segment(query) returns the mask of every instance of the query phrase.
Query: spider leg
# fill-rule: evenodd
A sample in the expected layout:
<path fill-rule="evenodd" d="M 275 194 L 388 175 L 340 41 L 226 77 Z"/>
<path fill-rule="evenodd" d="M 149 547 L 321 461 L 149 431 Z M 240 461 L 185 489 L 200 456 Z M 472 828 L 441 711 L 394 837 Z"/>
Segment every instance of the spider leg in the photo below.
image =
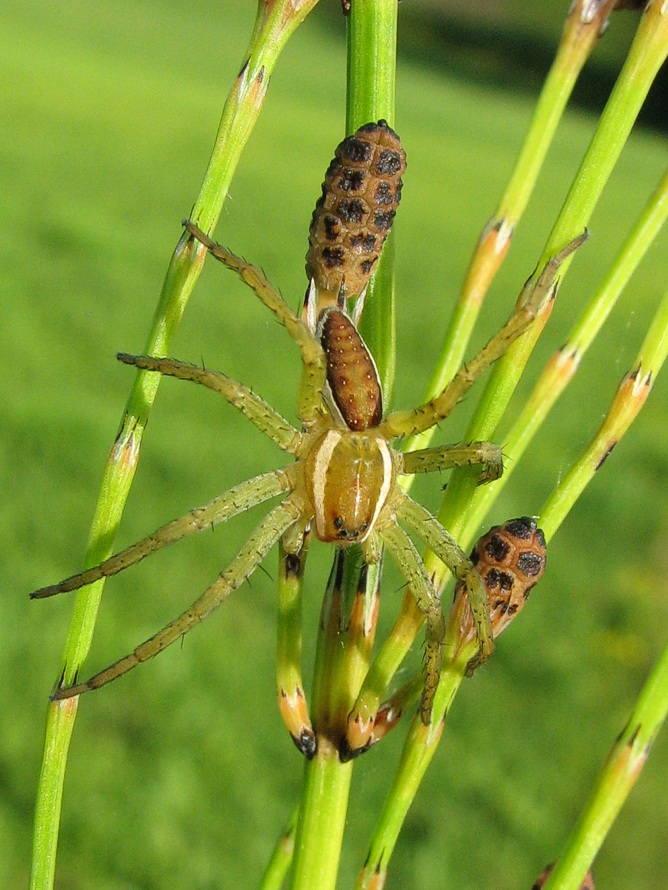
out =
<path fill-rule="evenodd" d="M 469 674 L 492 654 L 494 647 L 493 633 L 487 605 L 487 592 L 482 579 L 469 559 L 457 543 L 447 531 L 429 511 L 406 494 L 402 494 L 401 499 L 395 507 L 397 518 L 405 524 L 428 545 L 452 572 L 457 579 L 465 583 L 468 594 L 471 611 L 475 625 L 479 646 L 478 652 L 468 665 L 467 672 Z"/>
<path fill-rule="evenodd" d="M 247 387 L 218 372 L 173 359 L 131 355 L 120 352 L 117 356 L 119 361 L 143 370 L 158 372 L 178 379 L 196 382 L 222 395 L 262 432 L 283 450 L 293 454 L 298 453 L 302 440 L 302 434 L 298 431 L 266 402 Z"/>
<path fill-rule="evenodd" d="M 399 473 L 408 475 L 438 471 L 464 466 L 481 465 L 479 484 L 484 484 L 497 479 L 502 475 L 503 469 L 502 453 L 500 446 L 487 442 L 472 442 L 468 443 L 449 444 L 407 452 L 402 455 L 403 465 Z"/>
<path fill-rule="evenodd" d="M 426 615 L 425 682 L 420 709 L 422 722 L 428 724 L 430 720 L 434 697 L 440 676 L 442 659 L 442 647 L 445 631 L 445 622 L 440 600 L 434 589 L 424 564 L 413 542 L 393 519 L 379 533 L 400 569 L 415 598 L 418 607 Z"/>
<path fill-rule="evenodd" d="M 389 439 L 416 435 L 434 426 L 446 417 L 467 392 L 480 375 L 492 364 L 499 359 L 516 339 L 525 332 L 534 320 L 542 305 L 554 295 L 558 281 L 558 272 L 561 265 L 589 236 L 586 231 L 566 246 L 547 262 L 536 281 L 532 276 L 524 287 L 518 301 L 518 307 L 503 327 L 472 360 L 461 368 L 439 395 L 415 409 L 393 412 L 379 425 L 379 434 Z"/>
<path fill-rule="evenodd" d="M 38 589 L 29 595 L 33 599 L 44 598 L 83 587 L 105 577 L 111 576 L 140 561 L 152 553 L 188 535 L 221 523 L 254 506 L 288 491 L 293 487 L 290 470 L 282 469 L 255 477 L 238 485 L 204 505 L 190 511 L 182 517 L 168 523 L 142 540 L 97 565 L 65 579 L 57 584 Z"/>
<path fill-rule="evenodd" d="M 58 689 L 52 696 L 53 701 L 72 697 L 103 686 L 126 673 L 141 663 L 153 657 L 183 636 L 212 613 L 235 590 L 246 580 L 281 536 L 300 518 L 300 506 L 296 499 L 289 498 L 275 507 L 256 528 L 230 564 L 213 584 L 188 609 L 129 654 L 84 682 Z"/>
<path fill-rule="evenodd" d="M 321 411 L 321 392 L 324 385 L 326 369 L 325 356 L 321 345 L 302 320 L 294 312 L 259 269 L 231 252 L 221 245 L 215 242 L 190 221 L 186 220 L 183 225 L 192 235 L 204 245 L 213 257 L 238 274 L 275 316 L 299 346 L 303 362 L 303 370 L 298 399 L 298 415 L 305 424 L 312 422 Z"/>

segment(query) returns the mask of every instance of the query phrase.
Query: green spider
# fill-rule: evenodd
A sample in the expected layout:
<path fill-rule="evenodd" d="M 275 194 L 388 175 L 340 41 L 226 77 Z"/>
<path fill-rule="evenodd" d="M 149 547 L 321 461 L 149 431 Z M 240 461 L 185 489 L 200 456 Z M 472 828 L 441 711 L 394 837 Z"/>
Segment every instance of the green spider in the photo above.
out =
<path fill-rule="evenodd" d="M 416 408 L 383 414 L 382 393 L 375 364 L 352 319 L 347 315 L 345 275 L 336 279 L 334 300 L 321 299 L 328 286 L 323 269 L 320 282 L 316 260 L 310 264 L 314 272 L 307 302 L 307 322 L 295 314 L 259 269 L 218 245 L 189 221 L 185 229 L 215 258 L 240 275 L 288 332 L 301 351 L 302 373 L 296 402 L 300 428 L 292 425 L 250 389 L 223 374 L 169 358 L 119 354 L 117 359 L 138 369 L 196 382 L 219 393 L 277 446 L 295 458 L 290 465 L 245 481 L 94 567 L 30 594 L 37 599 L 80 588 L 121 571 L 161 548 L 192 533 L 220 524 L 261 503 L 279 498 L 219 577 L 189 608 L 130 653 L 87 680 L 55 691 L 53 700 L 71 697 L 107 684 L 177 641 L 222 604 L 253 572 L 279 539 L 286 554 L 298 554 L 309 528 L 320 541 L 342 547 L 358 544 L 367 563 L 377 563 L 383 546 L 391 553 L 426 620 L 425 681 L 420 707 L 421 719 L 428 724 L 440 673 L 445 622 L 440 601 L 418 551 L 404 527 L 427 544 L 466 586 L 480 646 L 469 670 L 490 656 L 494 646 L 483 581 L 467 556 L 434 516 L 400 488 L 401 476 L 439 471 L 465 465 L 480 465 L 483 483 L 499 477 L 503 468 L 500 446 L 483 442 L 439 446 L 402 453 L 391 447 L 392 441 L 420 434 L 444 420 L 479 376 L 525 331 L 554 289 L 560 263 L 583 241 L 584 235 L 567 245 L 546 267 L 510 320 L 470 363 L 462 368 L 440 394 Z M 383 121 L 365 127 L 379 129 L 383 138 L 392 132 Z M 314 215 L 311 238 L 324 211 L 321 202 Z M 379 256 L 383 233 L 371 263 Z"/>

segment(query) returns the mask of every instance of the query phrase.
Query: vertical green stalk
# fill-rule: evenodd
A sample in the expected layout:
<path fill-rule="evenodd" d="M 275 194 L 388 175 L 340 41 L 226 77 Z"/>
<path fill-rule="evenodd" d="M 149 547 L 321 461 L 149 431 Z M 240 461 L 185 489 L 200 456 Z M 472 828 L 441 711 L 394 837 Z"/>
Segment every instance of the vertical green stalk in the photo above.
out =
<path fill-rule="evenodd" d="M 540 273 L 546 261 L 582 230 L 618 157 L 660 63 L 667 51 L 665 21 L 655 7 L 653 25 L 649 27 L 647 15 L 601 122 L 538 268 Z M 431 733 L 415 721 L 405 745 L 401 765 L 388 796 L 371 845 L 369 857 L 358 883 L 358 888 L 382 885 L 389 858 L 409 806 L 433 753 L 434 722 Z M 665 321 L 661 309 L 649 333 L 634 379 L 629 378 L 610 414 L 614 422 L 597 439 L 595 456 L 600 461 L 637 412 L 657 369 L 657 361 L 662 359 L 663 341 L 660 334 Z M 537 337 L 525 335 L 498 365 L 467 433 L 467 440 L 490 438 Z M 460 536 L 478 474 L 464 470 L 454 472 L 448 487 L 440 519 L 456 536 Z M 411 626 L 417 628 L 422 622 L 407 597 L 394 633 L 397 648 Z M 449 668 L 444 674 L 432 720 L 437 721 L 445 715 L 453 694 L 452 673 Z M 427 555 L 427 567 L 437 577 L 444 572 L 436 559 Z M 536 328 L 536 335 L 550 316 L 547 304 Z M 587 460 L 585 469 L 591 478 L 594 466 L 593 458 Z M 651 373 L 647 371 L 648 353 L 652 354 Z"/>
<path fill-rule="evenodd" d="M 260 890 L 281 890 L 290 867 L 292 861 L 294 849 L 294 839 L 299 810 L 295 809 L 286 828 L 277 841 L 260 883 Z"/>
<path fill-rule="evenodd" d="M 632 369 L 624 376 L 602 423 L 586 449 L 553 491 L 541 511 L 541 526 L 548 540 L 552 537 L 584 490 L 628 429 L 645 403 L 658 374 L 668 355 L 668 292 L 667 290 L 654 317 Z"/>
<path fill-rule="evenodd" d="M 349 134 L 365 123 L 385 118 L 392 127 L 394 121 L 398 13 L 397 3 L 392 0 L 353 0 L 348 18 L 347 95 L 346 127 Z M 394 233 L 391 232 L 385 244 L 381 258 L 368 290 L 365 308 L 360 325 L 360 332 L 374 356 L 379 372 L 385 403 L 389 404 L 394 383 L 396 343 L 394 271 Z"/>
<path fill-rule="evenodd" d="M 318 0 L 260 0 L 253 34 L 244 63 L 225 104 L 212 155 L 201 190 L 193 209 L 193 217 L 207 230 L 214 226 L 219 216 L 241 153 L 263 105 L 272 71 L 287 40 L 315 5 Z M 158 375 L 138 372 L 124 412 L 121 428 L 108 459 L 90 533 L 84 564 L 89 566 L 100 562 L 109 555 L 136 470 L 145 426 L 158 389 Z M 77 701 L 50 702 L 47 712 L 44 752 L 36 803 L 31 890 L 50 890 L 54 881 L 63 785 L 70 739 L 77 711 Z M 179 240 L 169 265 L 145 350 L 153 355 L 166 355 L 203 264 L 206 253 L 183 236 Z M 59 683 L 69 684 L 74 681 L 89 651 L 103 588 L 102 581 L 78 593 L 74 606 Z"/>
<path fill-rule="evenodd" d="M 336 884 L 353 765 L 352 761 L 342 762 L 339 753 L 347 718 L 368 666 L 372 636 L 365 636 L 361 630 L 377 592 L 378 572 L 363 568 L 358 548 L 350 548 L 336 556 L 330 587 L 324 603 L 317 653 L 312 705 L 318 748 L 314 757 L 305 763 L 304 785 L 295 841 L 295 855 L 290 885 L 293 890 L 333 890 Z M 348 79 L 346 129 L 350 133 L 366 122 L 384 119 L 393 125 L 396 64 L 397 0 L 352 0 L 348 21 Z M 376 360 L 384 393 L 387 399 L 393 383 L 395 338 L 393 250 L 391 234 L 385 245 L 376 275 L 370 284 L 361 327 L 363 335 Z"/>

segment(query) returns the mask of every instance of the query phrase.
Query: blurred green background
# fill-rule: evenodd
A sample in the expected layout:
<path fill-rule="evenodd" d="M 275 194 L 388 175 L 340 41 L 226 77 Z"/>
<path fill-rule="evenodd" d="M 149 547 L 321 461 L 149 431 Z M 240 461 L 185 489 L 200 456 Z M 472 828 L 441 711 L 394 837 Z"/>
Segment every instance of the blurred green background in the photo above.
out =
<path fill-rule="evenodd" d="M 25 887 L 29 871 L 33 805 L 41 755 L 46 698 L 57 674 L 72 605 L 69 598 L 30 604 L 26 592 L 79 568 L 106 455 L 112 444 L 132 377 L 113 360 L 116 350 L 141 352 L 169 257 L 199 187 L 227 90 L 242 60 L 254 17 L 254 1 L 114 0 L 101 4 L 23 0 L 0 8 L 1 191 L 0 334 L 3 374 L 0 390 L 1 567 L 0 628 L 0 887 Z M 664 640 L 668 616 L 667 385 L 660 377 L 647 408 L 575 509 L 551 547 L 548 572 L 525 614 L 504 637 L 492 662 L 462 689 L 392 862 L 388 888 L 527 889 L 544 864 L 555 857 Z M 160 658 L 81 702 L 67 773 L 57 883 L 59 890 L 254 887 L 297 798 L 303 764 L 280 723 L 274 698 L 275 596 L 271 579 L 258 571 L 215 617 Z M 396 123 L 410 160 L 397 227 L 398 366 L 395 405 L 418 403 L 472 247 L 511 169 L 568 4 L 516 3 L 403 3 Z M 325 169 L 344 128 L 345 30 L 335 0 L 325 0 L 287 47 L 273 79 L 267 104 L 243 158 L 216 234 L 262 267 L 294 305 L 303 294 L 307 226 Z M 241 480 L 277 465 L 282 456 L 219 398 L 168 380 L 162 386 L 117 545 L 123 546 Z M 488 524 L 535 512 L 591 436 L 637 350 L 668 275 L 665 236 L 652 250 L 567 394 L 517 472 Z M 220 368 L 251 386 L 293 419 L 298 352 L 256 299 L 221 268 L 209 262 L 178 334 L 174 355 Z M 259 512 L 151 559 L 107 585 L 90 663 L 91 671 L 125 653 L 191 602 L 231 558 Z M 581 100 L 561 128 L 532 203 L 483 313 L 479 343 L 500 324 L 535 262 L 595 125 L 596 87 L 609 83 L 634 21 L 621 13 L 595 56 Z M 599 281 L 666 164 L 666 139 L 651 116 L 633 136 L 591 222 L 592 240 L 575 260 L 528 381 L 565 337 L 577 310 Z M 600 888 L 665 888 L 667 742 L 665 732 L 596 864 Z M 364 857 L 370 826 L 403 743 L 401 728 L 357 765 L 340 886 L 349 886 Z M 315 545 L 308 572 L 306 676 L 329 553 Z M 401 600 L 399 578 L 390 573 L 384 584 L 382 627 L 388 627 Z M 442 440 L 454 441 L 463 429 L 473 396 L 448 423 Z M 439 486 L 424 480 L 416 491 L 435 508 Z M 508 34 L 539 51 L 508 53 Z"/>

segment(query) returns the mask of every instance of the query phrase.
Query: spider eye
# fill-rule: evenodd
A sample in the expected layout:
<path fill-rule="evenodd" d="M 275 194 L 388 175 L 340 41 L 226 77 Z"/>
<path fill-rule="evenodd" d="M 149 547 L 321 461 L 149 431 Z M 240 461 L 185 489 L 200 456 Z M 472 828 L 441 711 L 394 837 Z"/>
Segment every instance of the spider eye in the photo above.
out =
<path fill-rule="evenodd" d="M 350 535 L 349 531 L 345 526 L 344 519 L 340 516 L 335 516 L 332 521 L 332 524 L 334 528 L 338 539 L 347 539 Z"/>

